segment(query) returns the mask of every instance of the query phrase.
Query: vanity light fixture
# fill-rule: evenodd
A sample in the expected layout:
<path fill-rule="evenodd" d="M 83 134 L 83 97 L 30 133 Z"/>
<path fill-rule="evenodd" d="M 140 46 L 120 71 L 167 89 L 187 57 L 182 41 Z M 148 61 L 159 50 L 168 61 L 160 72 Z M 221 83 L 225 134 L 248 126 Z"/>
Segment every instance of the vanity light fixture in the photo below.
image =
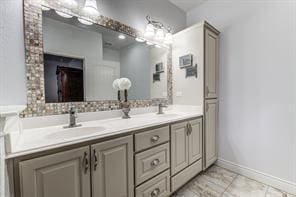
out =
<path fill-rule="evenodd" d="M 155 36 L 155 40 L 162 41 L 163 40 L 165 35 L 164 34 L 164 30 L 162 29 L 157 29 Z"/>
<path fill-rule="evenodd" d="M 81 23 L 85 25 L 91 25 L 94 23 L 92 22 L 91 22 L 82 18 L 78 18 L 77 20 Z"/>
<path fill-rule="evenodd" d="M 148 22 L 144 35 L 146 37 L 150 39 L 153 39 L 158 42 L 163 42 L 166 44 L 171 44 L 172 42 L 172 29 L 161 22 L 153 19 L 148 15 L 146 18 Z"/>
<path fill-rule="evenodd" d="M 170 33 L 167 33 L 164 39 L 164 43 L 167 44 L 172 44 L 173 42 L 173 37 L 172 33 L 168 32 Z"/>
<path fill-rule="evenodd" d="M 121 34 L 117 37 L 121 40 L 127 39 L 126 38 L 126 36 L 122 34 Z"/>
<path fill-rule="evenodd" d="M 85 0 L 85 3 L 83 8 L 83 12 L 88 15 L 95 16 L 99 16 L 100 14 L 98 10 L 97 3 L 97 1 L 95 0 Z"/>
<path fill-rule="evenodd" d="M 147 23 L 149 24 L 146 26 L 145 35 L 144 33 L 145 37 L 153 37 L 155 35 L 155 31 L 154 27 L 151 23 Z"/>
<path fill-rule="evenodd" d="M 144 38 L 137 37 L 134 39 L 138 42 L 142 43 L 146 41 Z"/>
<path fill-rule="evenodd" d="M 77 4 L 76 0 L 64 0 L 63 2 L 66 7 L 72 9 L 77 7 L 78 6 L 78 2 Z"/>
<path fill-rule="evenodd" d="M 73 16 L 69 14 L 59 11 L 55 10 L 56 13 L 60 16 L 66 18 L 72 18 Z"/>

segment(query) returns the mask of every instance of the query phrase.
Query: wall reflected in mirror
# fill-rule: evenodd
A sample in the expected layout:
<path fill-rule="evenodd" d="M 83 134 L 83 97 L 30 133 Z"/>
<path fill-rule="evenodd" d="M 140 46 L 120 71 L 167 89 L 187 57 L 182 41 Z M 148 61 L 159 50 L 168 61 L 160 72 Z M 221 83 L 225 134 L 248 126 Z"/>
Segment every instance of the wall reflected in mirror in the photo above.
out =
<path fill-rule="evenodd" d="M 66 19 L 59 16 L 52 10 L 48 11 L 43 11 L 43 32 L 44 54 L 44 65 L 45 93 L 46 103 L 86 101 L 111 100 L 117 100 L 117 92 L 112 88 L 112 84 L 115 79 L 125 77 L 130 79 L 132 83 L 132 87 L 129 91 L 129 100 L 139 100 L 159 98 L 167 98 L 167 61 L 169 53 L 168 49 L 164 47 L 150 46 L 143 42 L 136 41 L 134 37 L 117 32 L 98 25 L 86 25 L 82 24 L 74 17 Z M 159 80 L 154 80 L 155 73 L 159 75 Z"/>

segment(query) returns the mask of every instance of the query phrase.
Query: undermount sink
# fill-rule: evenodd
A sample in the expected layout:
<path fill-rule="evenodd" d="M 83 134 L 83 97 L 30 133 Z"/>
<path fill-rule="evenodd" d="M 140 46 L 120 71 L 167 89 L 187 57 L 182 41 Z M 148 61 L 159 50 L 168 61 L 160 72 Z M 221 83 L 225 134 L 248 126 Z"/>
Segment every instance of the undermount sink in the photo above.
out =
<path fill-rule="evenodd" d="M 105 130 L 105 128 L 101 127 L 77 127 L 75 128 L 69 128 L 61 130 L 61 131 L 49 134 L 47 137 L 53 139 L 68 138 L 81 136 L 90 135 L 96 133 L 101 132 Z"/>

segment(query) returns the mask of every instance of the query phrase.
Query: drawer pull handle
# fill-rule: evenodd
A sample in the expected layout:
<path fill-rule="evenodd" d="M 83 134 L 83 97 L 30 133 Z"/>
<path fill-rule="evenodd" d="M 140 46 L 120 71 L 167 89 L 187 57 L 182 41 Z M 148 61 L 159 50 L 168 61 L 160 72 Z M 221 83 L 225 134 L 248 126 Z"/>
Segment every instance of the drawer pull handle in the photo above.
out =
<path fill-rule="evenodd" d="M 154 189 L 151 193 L 151 197 L 156 197 L 160 194 L 160 190 L 161 189 L 158 188 Z"/>
<path fill-rule="evenodd" d="M 97 154 L 96 149 L 93 150 L 94 156 L 94 171 L 96 171 L 98 164 L 98 158 Z"/>
<path fill-rule="evenodd" d="M 89 168 L 88 153 L 86 152 L 84 152 L 84 156 L 83 160 L 84 164 L 84 172 L 86 175 Z"/>
<path fill-rule="evenodd" d="M 158 135 L 154 135 L 151 139 L 152 144 L 153 143 L 156 143 L 160 138 Z"/>
<path fill-rule="evenodd" d="M 159 165 L 160 161 L 159 159 L 155 159 L 151 162 L 151 166 L 155 166 L 154 167 Z"/>

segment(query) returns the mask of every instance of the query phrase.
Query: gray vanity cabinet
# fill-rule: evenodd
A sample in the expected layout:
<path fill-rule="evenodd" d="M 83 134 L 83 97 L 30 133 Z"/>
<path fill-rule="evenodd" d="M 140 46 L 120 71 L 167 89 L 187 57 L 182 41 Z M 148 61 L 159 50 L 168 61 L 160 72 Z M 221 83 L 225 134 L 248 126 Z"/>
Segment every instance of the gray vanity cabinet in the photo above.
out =
<path fill-rule="evenodd" d="M 92 159 L 92 191 L 92 197 L 133 197 L 134 190 L 133 171 L 133 136 L 129 136 L 104 142 L 98 144 L 92 145 L 91 149 Z"/>
<path fill-rule="evenodd" d="M 174 175 L 188 166 L 188 156 L 189 158 L 188 149 L 188 122 L 186 121 L 187 122 L 176 123 L 178 124 L 173 124 L 171 127 L 171 174 Z"/>
<path fill-rule="evenodd" d="M 176 174 L 201 158 L 202 156 L 202 119 L 197 119 L 193 120 L 174 124 L 171 127 L 171 170 L 172 176 Z"/>
<path fill-rule="evenodd" d="M 189 164 L 191 164 L 203 157 L 202 156 L 202 119 L 197 119 L 195 120 L 189 121 L 189 124 L 190 134 L 188 137 L 188 154 Z"/>
<path fill-rule="evenodd" d="M 30 160 L 21 162 L 19 163 L 20 181 L 20 192 L 22 197 L 91 197 L 90 168 L 90 158 L 89 147 L 87 146 L 81 148 L 59 153 Z"/>
<path fill-rule="evenodd" d="M 210 99 L 217 98 L 218 96 L 218 90 L 219 82 L 218 84 L 219 71 L 218 62 L 219 58 L 218 53 L 219 55 L 219 36 L 215 33 L 209 29 L 205 28 L 205 99 Z"/>
<path fill-rule="evenodd" d="M 218 156 L 217 137 L 218 116 L 218 100 L 216 99 L 212 99 L 210 100 L 206 100 L 205 103 L 205 167 L 207 168 L 211 165 L 216 161 Z"/>
<path fill-rule="evenodd" d="M 171 179 L 171 183 L 172 187 L 171 188 L 172 192 L 176 191 L 179 188 L 200 172 L 202 169 L 202 139 L 203 123 L 201 118 L 196 119 L 175 124 L 171 125 L 171 175 L 172 175 Z"/>

